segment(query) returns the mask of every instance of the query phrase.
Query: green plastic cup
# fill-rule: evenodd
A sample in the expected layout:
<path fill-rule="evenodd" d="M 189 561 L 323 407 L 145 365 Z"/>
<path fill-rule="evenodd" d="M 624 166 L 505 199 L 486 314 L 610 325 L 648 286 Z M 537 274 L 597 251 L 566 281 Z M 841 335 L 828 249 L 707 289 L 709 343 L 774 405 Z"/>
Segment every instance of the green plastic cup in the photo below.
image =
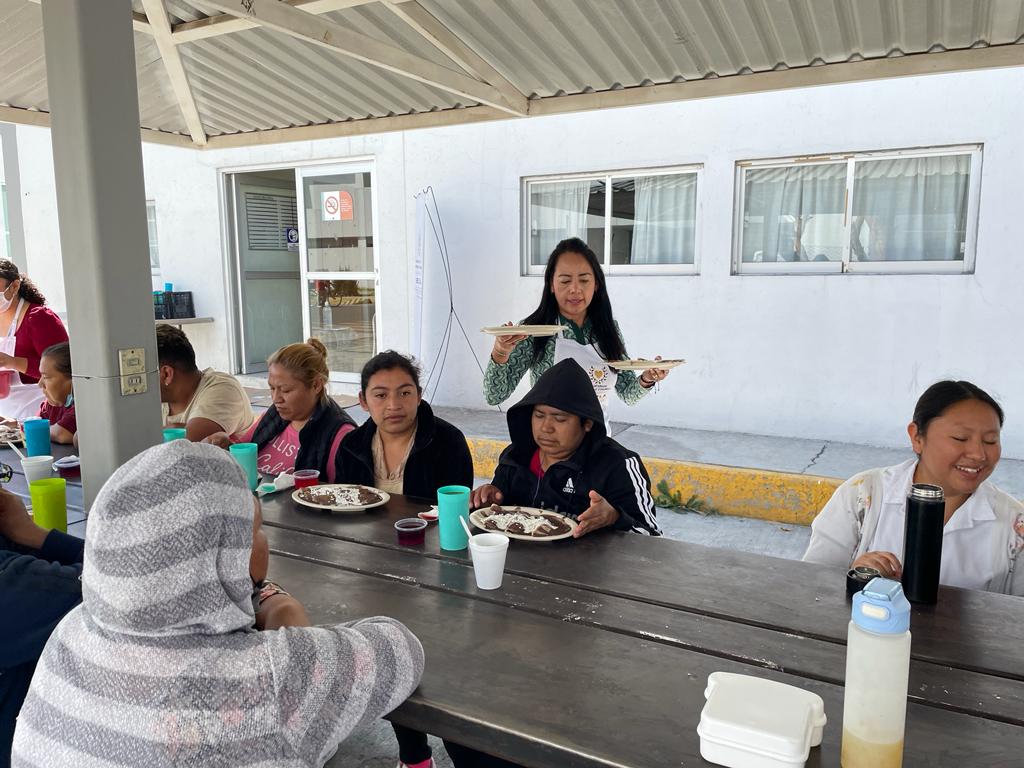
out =
<path fill-rule="evenodd" d="M 179 439 L 185 439 L 187 433 L 185 428 L 165 428 L 163 431 L 163 442 L 170 442 Z"/>
<path fill-rule="evenodd" d="M 239 464 L 245 471 L 248 477 L 250 490 L 255 490 L 259 485 L 261 480 L 260 475 L 257 469 L 257 453 L 258 447 L 256 443 L 238 443 L 230 446 L 229 450 L 231 454 Z"/>
<path fill-rule="evenodd" d="M 437 492 L 439 520 L 440 549 L 454 551 L 466 549 L 468 545 L 468 538 L 459 518 L 464 518 L 468 525 L 469 519 L 470 488 L 463 486 L 453 485 L 439 488 Z"/>
<path fill-rule="evenodd" d="M 56 529 L 66 533 L 67 526 L 66 481 L 62 478 L 47 478 L 33 481 L 29 485 L 31 502 L 34 522 L 42 528 L 49 530 Z"/>

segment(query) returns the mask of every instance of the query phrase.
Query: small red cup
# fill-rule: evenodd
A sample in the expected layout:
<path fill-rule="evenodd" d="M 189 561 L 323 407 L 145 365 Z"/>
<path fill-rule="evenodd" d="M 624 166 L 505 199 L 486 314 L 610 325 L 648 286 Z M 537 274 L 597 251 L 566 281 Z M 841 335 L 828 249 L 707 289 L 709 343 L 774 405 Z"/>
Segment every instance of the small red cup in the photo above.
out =
<path fill-rule="evenodd" d="M 298 470 L 293 473 L 295 484 L 295 488 L 302 488 L 317 485 L 319 481 L 319 470 L 306 469 L 304 470 Z"/>
<path fill-rule="evenodd" d="M 427 527 L 427 521 L 417 518 L 407 518 L 395 522 L 395 527 L 399 544 L 405 546 L 412 546 L 423 545 L 425 538 L 425 531 Z"/>

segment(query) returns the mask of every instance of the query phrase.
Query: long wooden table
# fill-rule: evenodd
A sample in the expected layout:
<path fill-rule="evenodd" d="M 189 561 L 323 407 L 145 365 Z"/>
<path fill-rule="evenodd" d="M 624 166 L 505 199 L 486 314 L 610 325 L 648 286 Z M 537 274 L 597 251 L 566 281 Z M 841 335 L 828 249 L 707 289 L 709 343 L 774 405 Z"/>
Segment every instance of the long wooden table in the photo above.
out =
<path fill-rule="evenodd" d="M 399 617 L 423 640 L 428 668 L 419 691 L 392 716 L 395 720 L 530 766 L 685 766 L 702 764 L 696 730 L 708 673 L 718 670 L 743 672 L 794 684 L 823 695 L 829 720 L 822 749 L 813 750 L 808 766 L 838 765 L 848 610 L 841 570 L 608 531 L 552 544 L 511 542 L 502 589 L 477 591 L 466 552 L 442 552 L 432 525 L 422 548 L 398 546 L 392 523 L 426 508 L 427 503 L 395 495 L 385 507 L 358 516 L 334 515 L 296 505 L 286 493 L 264 499 L 263 514 L 273 553 L 271 576 L 305 602 L 316 622 L 336 622 L 378 613 Z M 1024 600 L 945 588 L 936 607 L 916 610 L 911 623 L 914 639 L 905 766 L 1017 766 L 1024 755 Z"/>

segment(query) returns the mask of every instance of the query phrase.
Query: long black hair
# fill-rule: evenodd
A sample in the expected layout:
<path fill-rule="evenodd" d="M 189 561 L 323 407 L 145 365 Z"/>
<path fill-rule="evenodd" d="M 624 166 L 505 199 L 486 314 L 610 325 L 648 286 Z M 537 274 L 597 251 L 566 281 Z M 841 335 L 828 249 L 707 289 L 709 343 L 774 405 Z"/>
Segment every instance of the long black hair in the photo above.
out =
<path fill-rule="evenodd" d="M 1004 422 L 1004 412 L 998 403 L 989 394 L 973 383 L 963 380 L 944 380 L 931 385 L 920 397 L 915 407 L 913 421 L 921 435 L 925 434 L 930 421 L 942 415 L 949 407 L 966 400 L 978 400 L 990 406 L 995 411 L 1001 428 Z"/>
<path fill-rule="evenodd" d="M 544 288 L 540 304 L 534 312 L 524 319 L 523 324 L 556 324 L 560 310 L 553 292 L 553 281 L 558 260 L 564 253 L 575 253 L 584 257 L 593 271 L 595 282 L 593 298 L 587 309 L 587 316 L 591 322 L 592 330 L 599 352 L 605 360 L 614 361 L 628 358 L 625 347 L 616 327 L 601 264 L 592 250 L 582 239 L 573 237 L 563 240 L 557 244 L 548 259 L 544 277 Z M 548 337 L 533 337 L 533 360 L 535 364 L 542 359 Z"/>

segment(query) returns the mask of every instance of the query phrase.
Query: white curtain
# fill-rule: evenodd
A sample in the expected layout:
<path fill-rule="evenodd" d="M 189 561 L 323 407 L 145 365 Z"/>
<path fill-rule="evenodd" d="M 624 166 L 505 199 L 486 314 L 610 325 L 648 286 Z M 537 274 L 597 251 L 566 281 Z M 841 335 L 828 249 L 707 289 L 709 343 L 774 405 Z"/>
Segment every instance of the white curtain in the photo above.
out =
<path fill-rule="evenodd" d="M 692 264 L 694 260 L 696 204 L 696 173 L 675 175 L 636 177 L 635 182 L 635 208 L 631 259 L 631 264 Z"/>
<path fill-rule="evenodd" d="M 847 166 L 843 163 L 758 169 L 749 169 L 745 175 L 745 193 L 743 261 L 750 262 L 841 260 L 842 242 L 839 236 L 833 244 L 825 233 L 836 228 L 822 225 L 834 223 L 824 217 L 842 217 Z M 803 243 L 802 238 L 808 227 L 821 231 L 813 238 L 813 245 Z M 811 227 L 815 217 L 822 220 Z"/>
<path fill-rule="evenodd" d="M 936 157 L 915 157 L 858 162 L 855 169 L 853 219 L 851 238 L 852 259 L 868 261 L 911 261 L 958 260 L 964 257 L 962 247 L 966 233 L 970 155 L 951 155 Z"/>
<path fill-rule="evenodd" d="M 546 265 L 549 254 L 560 241 L 569 237 L 587 238 L 587 212 L 592 181 L 587 180 L 550 183 L 534 183 L 530 187 L 531 249 L 531 260 L 534 265 Z"/>

